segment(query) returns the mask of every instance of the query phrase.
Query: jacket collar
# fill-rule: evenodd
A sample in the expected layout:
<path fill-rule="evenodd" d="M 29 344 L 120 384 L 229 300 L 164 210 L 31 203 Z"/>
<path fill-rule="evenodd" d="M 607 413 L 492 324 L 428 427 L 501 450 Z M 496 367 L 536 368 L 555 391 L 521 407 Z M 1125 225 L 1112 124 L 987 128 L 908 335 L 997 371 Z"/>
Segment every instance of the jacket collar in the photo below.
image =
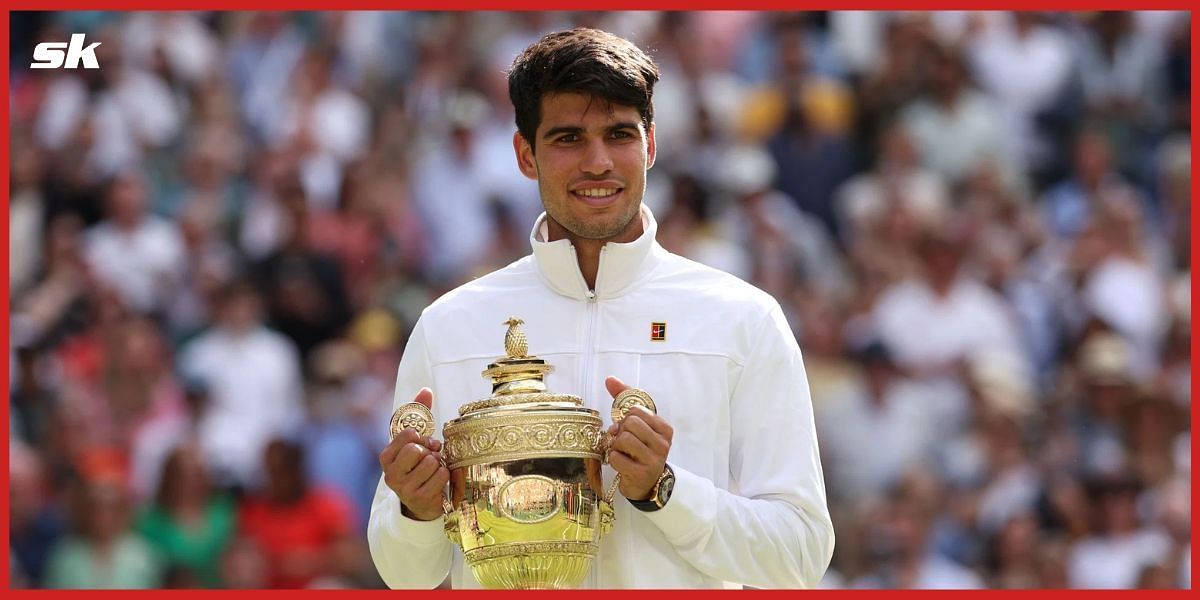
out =
<path fill-rule="evenodd" d="M 629 243 L 607 243 L 602 249 L 594 294 L 599 299 L 615 297 L 623 294 L 652 271 L 665 252 L 656 241 L 657 223 L 651 211 L 643 204 L 640 209 L 644 232 L 640 237 Z M 543 212 L 536 221 L 531 232 L 530 241 L 537 270 L 547 285 L 557 293 L 576 299 L 585 299 L 592 296 L 579 268 L 574 248 L 569 240 L 563 239 L 551 242 L 546 241 L 548 234 L 547 215 Z"/>

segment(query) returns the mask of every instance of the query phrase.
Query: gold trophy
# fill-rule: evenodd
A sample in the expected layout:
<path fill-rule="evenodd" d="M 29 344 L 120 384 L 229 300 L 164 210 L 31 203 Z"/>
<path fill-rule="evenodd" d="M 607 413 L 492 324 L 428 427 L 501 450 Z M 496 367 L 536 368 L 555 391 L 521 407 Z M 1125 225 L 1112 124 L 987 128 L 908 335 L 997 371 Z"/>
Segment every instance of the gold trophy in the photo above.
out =
<path fill-rule="evenodd" d="M 448 497 L 444 502 L 446 535 L 461 548 L 479 584 L 492 589 L 557 589 L 578 587 L 582 583 L 597 552 L 600 537 L 610 531 L 614 518 L 613 501 L 618 479 L 603 493 L 601 470 L 610 441 L 597 411 L 584 407 L 580 397 L 548 392 L 543 378 L 554 367 L 529 353 L 521 319 L 510 317 L 504 343 L 507 356 L 489 365 L 481 374 L 493 382 L 491 397 L 460 406 L 459 416 L 444 425 L 443 457 L 451 473 Z M 427 436 L 436 431 L 432 415 L 422 404 L 410 403 L 398 408 L 391 421 L 392 437 L 408 426 Z M 637 404 L 654 413 L 654 403 L 645 392 L 631 388 L 618 395 L 613 404 L 613 421 L 619 421 Z"/>

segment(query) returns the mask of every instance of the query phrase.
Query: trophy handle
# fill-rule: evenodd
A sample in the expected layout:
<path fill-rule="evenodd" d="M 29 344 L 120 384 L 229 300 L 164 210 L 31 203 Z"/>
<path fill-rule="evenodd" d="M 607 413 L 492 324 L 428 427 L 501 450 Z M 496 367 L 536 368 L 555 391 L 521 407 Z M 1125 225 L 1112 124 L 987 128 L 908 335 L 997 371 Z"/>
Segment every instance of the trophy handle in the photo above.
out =
<path fill-rule="evenodd" d="M 398 407 L 393 414 L 389 426 L 389 440 L 393 439 L 403 430 L 409 428 L 413 429 L 423 437 L 430 437 L 436 430 L 434 419 L 430 410 L 422 404 L 415 402 L 411 402 Z M 461 540 L 458 525 L 458 516 L 453 506 L 450 489 L 447 485 L 443 490 L 443 511 L 446 517 L 445 522 L 445 533 L 450 540 L 457 543 Z M 450 470 L 443 454 L 439 458 L 442 465 Z"/>
<path fill-rule="evenodd" d="M 459 525 L 459 512 L 453 507 L 452 488 L 449 484 L 443 488 L 443 511 L 445 516 L 444 527 L 444 532 L 450 541 L 461 547 L 461 535 Z M 442 466 L 449 468 L 445 461 L 444 457 L 441 458 Z"/>
<path fill-rule="evenodd" d="M 445 517 L 444 526 L 444 533 L 450 541 L 461 547 L 461 535 L 459 525 L 459 513 L 452 508 L 447 500 L 444 504 Z"/>

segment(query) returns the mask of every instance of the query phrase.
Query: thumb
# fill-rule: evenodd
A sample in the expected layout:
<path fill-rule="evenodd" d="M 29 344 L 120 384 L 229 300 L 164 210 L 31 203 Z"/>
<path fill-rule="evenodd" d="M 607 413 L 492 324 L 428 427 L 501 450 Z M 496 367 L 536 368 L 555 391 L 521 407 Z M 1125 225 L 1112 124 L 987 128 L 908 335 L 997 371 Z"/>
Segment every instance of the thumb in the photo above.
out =
<path fill-rule="evenodd" d="M 431 389 L 427 387 L 423 387 L 417 394 L 412 401 L 419 403 L 432 411 L 433 398 L 433 394 Z"/>
<path fill-rule="evenodd" d="M 615 398 L 620 393 L 629 387 L 618 378 L 614 376 L 608 376 L 605 381 L 606 390 Z"/>

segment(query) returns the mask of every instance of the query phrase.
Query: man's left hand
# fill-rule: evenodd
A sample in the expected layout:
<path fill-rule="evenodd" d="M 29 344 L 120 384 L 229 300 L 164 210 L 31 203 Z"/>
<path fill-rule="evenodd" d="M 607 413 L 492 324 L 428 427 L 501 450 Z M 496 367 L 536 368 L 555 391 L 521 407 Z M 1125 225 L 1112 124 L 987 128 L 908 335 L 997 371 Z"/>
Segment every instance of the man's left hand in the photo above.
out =
<path fill-rule="evenodd" d="M 619 424 L 613 424 L 608 430 L 612 437 L 608 458 L 609 462 L 621 476 L 619 490 L 628 500 L 648 500 L 658 480 L 664 471 L 673 436 L 673 429 L 664 419 L 640 407 L 635 407 Z M 605 382 L 608 392 L 614 397 L 629 387 L 615 377 L 609 376 Z"/>

